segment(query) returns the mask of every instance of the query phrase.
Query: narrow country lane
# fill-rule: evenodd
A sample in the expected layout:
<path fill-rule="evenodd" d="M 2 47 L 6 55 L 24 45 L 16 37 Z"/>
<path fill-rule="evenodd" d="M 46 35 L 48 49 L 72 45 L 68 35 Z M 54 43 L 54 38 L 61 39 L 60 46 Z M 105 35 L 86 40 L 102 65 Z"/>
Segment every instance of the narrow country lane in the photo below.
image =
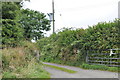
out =
<path fill-rule="evenodd" d="M 76 67 L 70 66 L 66 66 L 57 64 L 49 63 L 44 62 L 44 64 L 54 65 L 55 66 L 62 67 L 76 71 L 78 72 L 76 73 L 72 73 L 74 74 L 65 72 L 58 70 L 57 70 L 53 68 L 47 67 L 45 67 L 43 68 L 51 74 L 51 78 L 118 78 L 118 73 L 106 71 L 92 70 L 86 70 Z"/>

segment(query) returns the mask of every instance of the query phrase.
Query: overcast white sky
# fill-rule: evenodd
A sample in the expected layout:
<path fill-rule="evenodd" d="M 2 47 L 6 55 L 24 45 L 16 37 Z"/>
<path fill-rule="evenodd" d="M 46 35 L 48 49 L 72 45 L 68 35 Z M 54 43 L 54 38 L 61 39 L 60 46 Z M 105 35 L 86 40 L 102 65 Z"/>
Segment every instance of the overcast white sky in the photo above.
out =
<path fill-rule="evenodd" d="M 118 3 L 120 0 L 54 0 L 55 4 L 55 31 L 64 27 L 68 27 L 83 28 L 87 28 L 89 24 L 89 26 L 91 26 L 97 24 L 99 22 L 109 21 L 113 21 L 116 18 L 118 18 Z M 32 0 L 29 2 L 25 2 L 24 7 L 24 8 L 28 8 L 30 9 L 39 11 L 45 13 L 45 14 L 53 12 L 52 11 L 52 0 Z M 47 36 L 48 35 L 52 33 L 52 29 L 51 31 L 47 32 Z"/>

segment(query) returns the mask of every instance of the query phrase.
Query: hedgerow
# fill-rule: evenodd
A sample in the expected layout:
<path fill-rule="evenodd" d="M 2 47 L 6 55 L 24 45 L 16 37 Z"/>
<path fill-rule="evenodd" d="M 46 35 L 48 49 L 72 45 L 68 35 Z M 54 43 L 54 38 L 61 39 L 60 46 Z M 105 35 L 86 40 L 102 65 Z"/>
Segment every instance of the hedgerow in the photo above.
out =
<path fill-rule="evenodd" d="M 46 37 L 42 39 L 40 39 L 37 43 L 40 49 L 39 48 L 41 55 L 41 60 L 50 62 L 54 62 L 59 63 L 73 65 L 79 65 L 86 62 L 85 61 L 87 51 L 91 50 L 95 50 L 100 53 L 100 50 L 104 50 L 109 49 L 119 48 L 120 38 L 119 39 L 120 28 L 119 28 L 120 26 L 119 21 L 120 23 L 120 19 L 116 19 L 112 22 L 104 22 L 98 23 L 98 24 L 93 26 L 89 26 L 89 28 L 85 29 L 78 29 L 74 30 L 70 29 L 62 29 L 64 30 L 57 33 L 52 34 L 50 37 Z"/>

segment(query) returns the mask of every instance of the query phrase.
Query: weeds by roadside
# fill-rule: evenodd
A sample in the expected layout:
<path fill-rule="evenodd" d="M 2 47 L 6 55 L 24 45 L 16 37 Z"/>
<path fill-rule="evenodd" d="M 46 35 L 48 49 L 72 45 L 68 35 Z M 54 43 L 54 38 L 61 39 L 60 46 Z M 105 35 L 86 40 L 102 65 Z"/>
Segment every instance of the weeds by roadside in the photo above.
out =
<path fill-rule="evenodd" d="M 2 78 L 50 78 L 50 74 L 44 70 L 42 65 L 41 63 L 37 61 L 36 56 L 35 50 L 37 50 L 37 46 L 36 48 L 34 44 L 29 42 L 25 42 L 25 44 L 19 47 L 13 48 L 7 48 L 2 50 L 2 63 L 3 67 L 2 74 Z"/>

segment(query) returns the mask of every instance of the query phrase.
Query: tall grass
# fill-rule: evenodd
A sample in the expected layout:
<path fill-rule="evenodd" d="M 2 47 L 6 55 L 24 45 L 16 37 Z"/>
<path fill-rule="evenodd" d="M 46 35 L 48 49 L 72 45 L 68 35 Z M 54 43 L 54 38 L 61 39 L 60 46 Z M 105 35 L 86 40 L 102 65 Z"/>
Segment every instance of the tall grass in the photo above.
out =
<path fill-rule="evenodd" d="M 30 42 L 24 42 L 23 41 L 24 45 L 14 48 L 7 48 L 2 50 L 2 54 L 3 70 L 3 76 L 1 77 L 6 78 L 48 78 L 50 77 L 49 73 L 46 72 L 43 68 L 41 64 L 42 63 L 37 62 L 36 57 L 37 53 L 35 52 L 37 49 L 37 47 L 35 46 L 36 45 Z"/>

